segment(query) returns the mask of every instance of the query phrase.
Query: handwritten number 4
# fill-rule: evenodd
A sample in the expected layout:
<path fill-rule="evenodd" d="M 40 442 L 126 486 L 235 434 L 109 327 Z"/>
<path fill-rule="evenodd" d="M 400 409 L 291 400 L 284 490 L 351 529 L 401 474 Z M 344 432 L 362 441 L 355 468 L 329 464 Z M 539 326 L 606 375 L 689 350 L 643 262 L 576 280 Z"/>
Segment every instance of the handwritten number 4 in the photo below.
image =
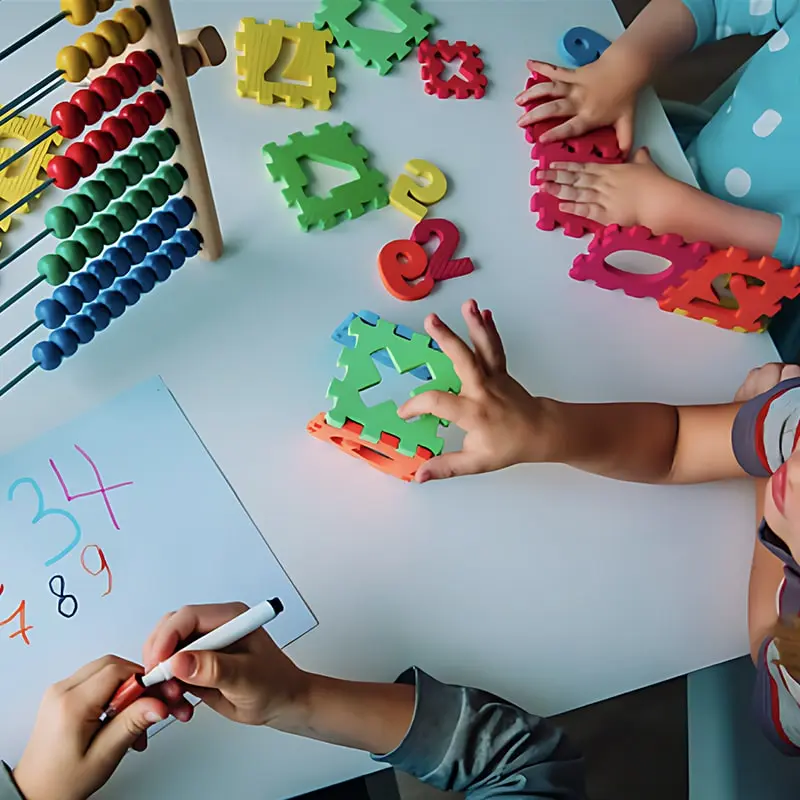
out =
<path fill-rule="evenodd" d="M 23 485 L 30 485 L 35 493 L 38 503 L 37 510 L 31 521 L 34 526 L 47 517 L 59 517 L 65 519 L 74 531 L 73 540 L 59 553 L 45 562 L 46 567 L 51 566 L 67 556 L 81 541 L 81 528 L 75 517 L 65 510 L 47 508 L 42 491 L 36 481 L 30 478 L 21 478 L 14 482 L 8 490 L 8 498 L 9 502 L 13 501 L 16 490 Z"/>

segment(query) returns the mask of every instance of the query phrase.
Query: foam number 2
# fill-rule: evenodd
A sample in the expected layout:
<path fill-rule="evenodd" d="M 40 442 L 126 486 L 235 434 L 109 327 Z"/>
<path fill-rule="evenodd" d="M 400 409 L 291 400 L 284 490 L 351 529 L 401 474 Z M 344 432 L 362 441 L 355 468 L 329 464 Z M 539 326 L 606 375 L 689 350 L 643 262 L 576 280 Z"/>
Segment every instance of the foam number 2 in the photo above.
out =
<path fill-rule="evenodd" d="M 380 276 L 387 291 L 399 300 L 408 301 L 418 300 L 430 294 L 435 282 L 428 270 L 428 260 L 426 252 L 420 245 L 408 240 L 396 240 L 384 246 L 378 255 L 378 265 Z M 408 283 L 416 280 L 416 283 Z"/>
<path fill-rule="evenodd" d="M 423 186 L 404 173 L 399 176 L 390 193 L 390 201 L 393 206 L 418 222 L 424 218 L 428 211 L 427 207 L 440 201 L 445 195 L 447 191 L 447 180 L 445 175 L 438 167 L 422 159 L 413 159 L 405 165 L 405 170 L 412 175 L 426 179 L 429 183 Z"/>
<path fill-rule="evenodd" d="M 79 543 L 81 539 L 81 528 L 74 516 L 63 509 L 51 509 L 46 507 L 43 494 L 37 482 L 30 478 L 21 478 L 14 482 L 8 490 L 8 498 L 9 502 L 13 501 L 17 489 L 23 485 L 30 485 L 35 493 L 38 503 L 37 510 L 31 521 L 34 525 L 49 517 L 56 517 L 63 518 L 72 529 L 74 534 L 71 542 L 59 553 L 45 562 L 45 566 L 51 566 L 67 556 Z"/>
<path fill-rule="evenodd" d="M 416 224 L 410 239 L 420 245 L 425 245 L 434 235 L 440 240 L 436 251 L 431 255 L 429 263 L 429 273 L 434 281 L 441 281 L 469 274 L 475 269 L 471 258 L 451 259 L 460 243 L 460 234 L 454 223 L 444 219 L 429 219 Z"/>
<path fill-rule="evenodd" d="M 66 593 L 65 580 L 62 575 L 54 575 L 49 582 L 49 587 L 51 592 L 58 600 L 58 613 L 62 616 L 69 619 L 76 615 L 78 611 L 78 603 L 77 599 L 74 595 Z M 57 589 L 55 585 L 60 582 L 60 588 Z"/>

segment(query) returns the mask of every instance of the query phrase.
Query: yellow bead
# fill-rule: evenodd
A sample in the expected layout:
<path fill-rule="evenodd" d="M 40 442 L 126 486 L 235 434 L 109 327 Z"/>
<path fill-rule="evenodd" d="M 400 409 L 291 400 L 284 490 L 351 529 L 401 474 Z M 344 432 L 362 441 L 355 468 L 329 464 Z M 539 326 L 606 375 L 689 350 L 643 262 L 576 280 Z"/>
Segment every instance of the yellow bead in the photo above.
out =
<path fill-rule="evenodd" d="M 79 82 L 86 78 L 91 68 L 91 65 L 88 54 L 76 46 L 68 46 L 61 49 L 57 54 L 56 63 L 56 68 L 64 71 L 66 80 L 73 83 Z"/>
<path fill-rule="evenodd" d="M 97 4 L 96 0 L 61 0 L 60 4 L 61 10 L 69 15 L 67 18 L 73 25 L 82 26 L 89 24 L 95 18 L 97 11 Z"/>
<path fill-rule="evenodd" d="M 98 9 L 98 12 L 102 13 L 108 11 L 114 4 L 115 0 L 96 0 L 96 4 Z"/>
<path fill-rule="evenodd" d="M 112 56 L 116 57 L 124 52 L 129 43 L 127 32 L 124 26 L 119 23 L 112 20 L 107 20 L 98 25 L 95 32 L 104 39 L 106 40 Z"/>
<path fill-rule="evenodd" d="M 110 50 L 108 44 L 105 39 L 95 33 L 85 33 L 76 40 L 75 45 L 86 53 L 90 60 L 92 68 L 99 68 L 103 66 L 110 56 Z"/>
<path fill-rule="evenodd" d="M 126 30 L 128 38 L 130 43 L 135 43 L 140 41 L 143 37 L 147 28 L 147 22 L 141 13 L 137 10 L 133 8 L 122 8 L 114 16 L 114 20 L 121 24 Z"/>

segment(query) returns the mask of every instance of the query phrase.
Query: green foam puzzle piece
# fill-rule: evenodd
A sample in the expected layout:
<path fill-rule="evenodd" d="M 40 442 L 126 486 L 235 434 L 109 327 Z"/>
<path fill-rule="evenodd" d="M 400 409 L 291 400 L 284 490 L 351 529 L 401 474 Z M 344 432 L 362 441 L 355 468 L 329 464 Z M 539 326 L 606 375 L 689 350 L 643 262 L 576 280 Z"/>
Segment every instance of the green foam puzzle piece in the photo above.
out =
<path fill-rule="evenodd" d="M 435 456 L 442 452 L 444 442 L 438 435 L 438 426 L 448 422 L 432 415 L 424 415 L 411 422 L 403 420 L 397 415 L 398 405 L 392 400 L 368 407 L 359 393 L 380 383 L 381 377 L 372 357 L 377 351 L 386 350 L 398 372 L 406 373 L 421 366 L 428 366 L 432 379 L 416 387 L 410 396 L 432 390 L 459 393 L 462 386 L 450 359 L 442 352 L 433 348 L 430 336 L 414 333 L 410 340 L 396 334 L 394 324 L 381 318 L 374 327 L 357 316 L 349 325 L 349 334 L 355 337 L 355 346 L 343 348 L 337 364 L 345 368 L 344 380 L 333 379 L 326 394 L 335 401 L 326 416 L 327 423 L 341 429 L 348 419 L 363 426 L 360 438 L 376 444 L 384 432 L 399 438 L 398 451 L 403 455 L 416 456 L 418 446 L 427 447 Z"/>
<path fill-rule="evenodd" d="M 286 185 L 282 193 L 288 204 L 299 208 L 298 223 L 305 232 L 314 228 L 330 229 L 346 218 L 353 219 L 362 215 L 371 208 L 378 209 L 387 205 L 389 201 L 385 186 L 386 176 L 368 166 L 369 152 L 352 141 L 353 127 L 346 122 L 334 127 L 327 123 L 318 125 L 312 134 L 296 133 L 290 135 L 286 144 L 267 143 L 262 150 L 268 171 L 274 181 L 281 181 Z M 309 179 L 301 163 L 304 158 L 331 166 L 347 170 L 353 174 L 353 180 L 332 189 L 326 198 L 307 193 Z"/>
<path fill-rule="evenodd" d="M 387 74 L 397 62 L 406 57 L 415 46 L 428 36 L 428 30 L 437 21 L 431 14 L 417 10 L 414 0 L 322 0 L 321 8 L 315 15 L 315 23 L 318 28 L 329 27 L 339 47 L 352 47 L 358 61 L 364 66 L 375 66 L 381 75 Z M 374 3 L 388 19 L 399 27 L 399 31 L 386 31 L 360 27 L 350 22 L 350 17 L 360 9 L 365 1 Z"/>

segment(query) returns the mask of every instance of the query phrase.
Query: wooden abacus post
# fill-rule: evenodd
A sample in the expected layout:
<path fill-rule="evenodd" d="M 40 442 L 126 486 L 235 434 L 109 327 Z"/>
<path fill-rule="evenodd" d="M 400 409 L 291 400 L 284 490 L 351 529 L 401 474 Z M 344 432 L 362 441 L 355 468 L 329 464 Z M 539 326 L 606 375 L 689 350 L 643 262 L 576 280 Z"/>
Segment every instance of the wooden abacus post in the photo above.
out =
<path fill-rule="evenodd" d="M 174 18 L 169 0 L 139 0 L 138 4 L 150 17 L 150 24 L 144 38 L 138 45 L 141 49 L 151 49 L 161 63 L 159 70 L 164 82 L 163 88 L 171 104 L 164 121 L 164 125 L 173 129 L 180 140 L 178 154 L 182 165 L 188 173 L 187 192 L 197 210 L 195 227 L 203 238 L 202 256 L 213 261 L 221 257 L 223 250 L 222 235 L 199 133 L 181 48 Z"/>

